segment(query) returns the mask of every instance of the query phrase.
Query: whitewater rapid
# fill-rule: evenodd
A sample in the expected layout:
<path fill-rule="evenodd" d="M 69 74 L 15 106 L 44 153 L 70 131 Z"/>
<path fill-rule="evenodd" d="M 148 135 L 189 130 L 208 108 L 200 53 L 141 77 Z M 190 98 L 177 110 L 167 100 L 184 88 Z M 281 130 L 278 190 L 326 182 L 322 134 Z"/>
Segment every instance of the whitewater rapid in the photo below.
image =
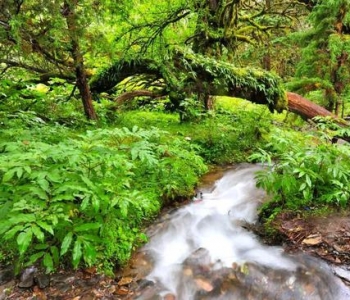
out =
<path fill-rule="evenodd" d="M 255 235 L 241 226 L 246 223 L 253 223 L 257 221 L 257 208 L 266 198 L 265 192 L 256 187 L 255 174 L 262 167 L 254 165 L 243 165 L 231 171 L 227 171 L 221 179 L 217 181 L 212 190 L 203 191 L 201 198 L 176 211 L 166 223 L 153 233 L 148 244 L 143 249 L 152 260 L 153 268 L 147 277 L 148 281 L 154 284 L 154 295 L 150 298 L 143 296 L 142 291 L 137 299 L 177 299 L 181 300 L 204 299 L 312 299 L 339 300 L 343 297 L 338 294 L 337 285 L 326 265 L 305 256 L 287 256 L 281 247 L 273 247 L 262 244 Z"/>

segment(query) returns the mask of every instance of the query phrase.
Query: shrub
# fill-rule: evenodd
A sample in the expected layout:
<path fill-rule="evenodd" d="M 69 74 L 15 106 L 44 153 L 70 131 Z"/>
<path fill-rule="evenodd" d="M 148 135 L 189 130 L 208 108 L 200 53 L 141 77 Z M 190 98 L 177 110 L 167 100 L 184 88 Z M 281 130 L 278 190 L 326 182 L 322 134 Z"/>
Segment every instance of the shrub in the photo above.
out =
<path fill-rule="evenodd" d="M 120 129 L 90 131 L 81 135 L 76 139 L 67 139 L 52 145 L 44 142 L 28 141 L 9 142 L 0 144 L 0 230 L 2 244 L 15 245 L 16 249 L 4 249 L 8 252 L 16 250 L 18 254 L 18 269 L 24 263 L 28 265 L 41 261 L 49 273 L 62 263 L 71 263 L 75 269 L 83 263 L 87 265 L 99 264 L 110 268 L 115 260 L 119 263 L 125 262 L 129 257 L 134 245 L 146 237 L 140 233 L 142 222 L 158 212 L 161 204 L 161 196 L 174 197 L 190 193 L 199 176 L 207 169 L 202 161 L 185 142 L 167 138 L 166 133 L 156 130 L 143 130 L 135 127 L 131 130 L 126 128 Z"/>
<path fill-rule="evenodd" d="M 275 129 L 275 131 L 271 138 L 271 143 L 267 145 L 266 149 L 261 149 L 256 153 L 251 156 L 252 160 L 262 162 L 266 164 L 266 168 L 257 174 L 257 184 L 273 196 L 271 201 L 266 204 L 263 208 L 267 215 L 273 214 L 275 209 L 285 208 L 294 210 L 316 208 L 326 205 L 333 205 L 341 207 L 348 205 L 350 194 L 350 163 L 349 156 L 350 152 L 348 146 L 336 145 L 329 143 L 330 138 L 321 132 L 304 136 L 300 134 Z"/>

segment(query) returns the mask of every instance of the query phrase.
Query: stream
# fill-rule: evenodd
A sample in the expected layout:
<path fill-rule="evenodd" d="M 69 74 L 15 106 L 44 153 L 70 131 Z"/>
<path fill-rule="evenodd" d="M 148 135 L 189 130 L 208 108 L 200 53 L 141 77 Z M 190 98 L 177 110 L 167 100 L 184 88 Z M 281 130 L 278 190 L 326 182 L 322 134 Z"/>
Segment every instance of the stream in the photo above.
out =
<path fill-rule="evenodd" d="M 255 186 L 254 173 L 262 168 L 255 165 L 240 165 L 236 169 L 227 171 L 222 178 L 217 181 L 213 187 L 201 189 L 202 195 L 190 204 L 175 211 L 150 228 L 149 232 L 150 240 L 141 251 L 150 267 L 144 279 L 140 280 L 139 287 L 131 299 L 146 300 L 155 300 L 230 299 L 274 299 L 341 300 L 350 299 L 350 294 L 339 279 L 335 277 L 328 266 L 320 260 L 304 254 L 286 255 L 281 247 L 266 246 L 251 232 L 241 226 L 247 223 L 257 222 L 257 208 L 266 198 L 266 194 Z"/>

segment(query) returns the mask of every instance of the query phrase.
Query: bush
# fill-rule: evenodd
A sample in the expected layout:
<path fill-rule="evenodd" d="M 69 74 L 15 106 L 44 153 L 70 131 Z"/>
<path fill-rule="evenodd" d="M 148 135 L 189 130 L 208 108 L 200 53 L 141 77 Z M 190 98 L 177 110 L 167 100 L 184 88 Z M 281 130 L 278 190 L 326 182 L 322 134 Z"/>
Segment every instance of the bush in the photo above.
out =
<path fill-rule="evenodd" d="M 262 162 L 266 164 L 265 170 L 261 171 L 257 174 L 257 184 L 273 196 L 271 201 L 266 204 L 263 208 L 264 212 L 268 215 L 274 214 L 274 210 L 283 208 L 295 210 L 300 209 L 318 208 L 327 205 L 342 207 L 348 205 L 350 194 L 350 172 L 349 147 L 330 143 L 330 137 L 321 132 L 316 132 L 312 135 L 304 135 L 293 132 L 289 132 L 276 129 L 271 138 L 271 142 L 266 148 L 259 151 L 251 156 L 252 160 Z"/>
<path fill-rule="evenodd" d="M 166 133 L 158 130 L 142 130 L 135 127 L 131 130 L 126 128 L 120 129 L 90 131 L 74 139 L 67 139 L 52 145 L 44 142 L 26 141 L 9 142 L 0 144 L 0 180 L 0 239 L 3 245 L 15 245 L 16 249 L 3 247 L 2 253 L 18 253 L 18 268 L 41 261 L 46 268 L 46 272 L 51 272 L 61 264 L 71 263 L 75 269 L 83 263 L 87 265 L 99 265 L 105 268 L 111 268 L 115 259 L 119 263 L 124 263 L 129 257 L 134 245 L 146 238 L 140 231 L 143 220 L 150 218 L 159 211 L 162 197 L 173 198 L 179 195 L 189 195 L 200 175 L 207 170 L 201 159 L 195 155 L 187 143 L 167 138 Z"/>

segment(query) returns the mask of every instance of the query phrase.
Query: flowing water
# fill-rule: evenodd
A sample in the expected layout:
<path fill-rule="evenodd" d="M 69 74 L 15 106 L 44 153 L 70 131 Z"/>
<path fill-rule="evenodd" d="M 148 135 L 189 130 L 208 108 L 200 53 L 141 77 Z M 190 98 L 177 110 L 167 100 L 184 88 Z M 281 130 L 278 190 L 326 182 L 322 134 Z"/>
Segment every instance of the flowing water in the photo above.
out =
<path fill-rule="evenodd" d="M 283 253 L 282 248 L 263 245 L 254 234 L 244 229 L 241 224 L 255 222 L 257 218 L 257 208 L 266 197 L 265 193 L 255 186 L 254 173 L 259 170 L 259 166 L 246 165 L 227 172 L 218 180 L 212 190 L 203 191 L 202 198 L 178 210 L 153 231 L 150 242 L 142 249 L 152 263 L 152 269 L 134 298 L 139 300 L 172 299 L 186 300 L 197 299 L 277 299 L 281 300 L 294 299 L 328 299 L 333 300 L 350 299 L 350 295 L 343 292 L 339 288 L 340 284 L 325 264 L 315 259 L 305 255 L 289 256 Z"/>

